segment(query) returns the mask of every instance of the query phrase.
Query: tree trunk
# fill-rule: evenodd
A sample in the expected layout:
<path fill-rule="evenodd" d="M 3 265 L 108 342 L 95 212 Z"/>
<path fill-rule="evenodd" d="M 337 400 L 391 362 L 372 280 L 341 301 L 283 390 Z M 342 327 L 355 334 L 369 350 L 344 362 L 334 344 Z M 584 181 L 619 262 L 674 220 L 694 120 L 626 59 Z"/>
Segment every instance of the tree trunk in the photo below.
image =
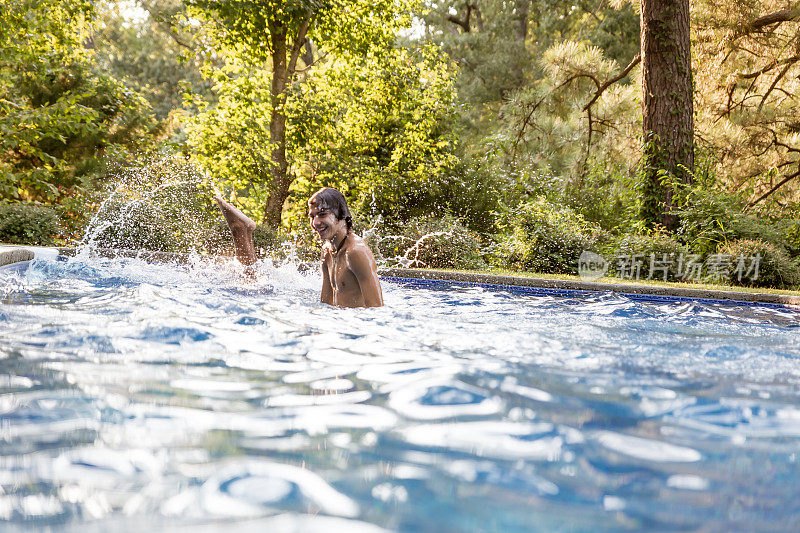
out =
<path fill-rule="evenodd" d="M 672 231 L 676 229 L 678 222 L 675 212 L 674 183 L 691 183 L 694 160 L 693 135 L 693 109 L 691 56 L 689 26 L 689 0 L 643 0 L 641 10 L 641 41 L 643 96 L 644 161 L 645 165 L 643 218 L 651 225 L 659 224 Z"/>
<path fill-rule="evenodd" d="M 516 15 L 518 22 L 517 37 L 524 43 L 527 37 L 528 31 L 528 21 L 530 5 L 530 0 L 517 0 L 516 5 Z"/>
<path fill-rule="evenodd" d="M 273 228 L 279 228 L 281 221 L 281 215 L 284 202 L 288 196 L 291 180 L 288 174 L 288 163 L 286 155 L 286 117 L 284 109 L 288 76 L 287 59 L 287 28 L 280 23 L 272 22 L 269 27 L 272 40 L 272 72 L 271 95 L 270 136 L 273 148 L 271 155 L 272 165 L 272 182 L 270 195 L 265 208 L 263 222 Z"/>

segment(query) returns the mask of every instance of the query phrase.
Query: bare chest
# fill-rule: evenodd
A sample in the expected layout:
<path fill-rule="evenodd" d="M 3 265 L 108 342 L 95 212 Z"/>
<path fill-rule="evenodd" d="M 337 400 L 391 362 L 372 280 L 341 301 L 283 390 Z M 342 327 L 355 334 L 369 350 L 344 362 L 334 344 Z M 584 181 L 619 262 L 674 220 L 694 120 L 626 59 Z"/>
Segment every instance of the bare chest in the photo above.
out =
<path fill-rule="evenodd" d="M 331 284 L 336 291 L 358 290 L 358 283 L 355 276 L 347 264 L 346 258 L 343 253 L 338 256 L 333 255 L 329 257 L 329 271 L 331 274 Z"/>

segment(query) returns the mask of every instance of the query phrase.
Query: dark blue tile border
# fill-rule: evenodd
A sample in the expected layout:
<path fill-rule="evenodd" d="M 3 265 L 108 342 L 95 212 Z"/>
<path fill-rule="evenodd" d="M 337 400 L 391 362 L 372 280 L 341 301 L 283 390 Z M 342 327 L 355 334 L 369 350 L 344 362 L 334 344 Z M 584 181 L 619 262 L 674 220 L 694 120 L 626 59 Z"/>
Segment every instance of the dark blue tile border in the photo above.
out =
<path fill-rule="evenodd" d="M 597 291 L 570 289 L 559 289 L 473 282 L 450 280 L 438 280 L 381 276 L 381 279 L 388 282 L 410 287 L 421 287 L 433 289 L 445 289 L 450 286 L 473 287 L 479 287 L 494 291 L 506 291 L 514 294 L 540 296 L 546 296 L 583 299 L 600 294 L 609 293 L 614 291 Z M 791 306 L 775 303 L 688 297 L 617 292 L 620 295 L 632 300 L 637 301 L 670 303 L 679 302 L 695 302 L 720 305 L 737 306 L 764 307 L 797 312 L 797 309 Z"/>

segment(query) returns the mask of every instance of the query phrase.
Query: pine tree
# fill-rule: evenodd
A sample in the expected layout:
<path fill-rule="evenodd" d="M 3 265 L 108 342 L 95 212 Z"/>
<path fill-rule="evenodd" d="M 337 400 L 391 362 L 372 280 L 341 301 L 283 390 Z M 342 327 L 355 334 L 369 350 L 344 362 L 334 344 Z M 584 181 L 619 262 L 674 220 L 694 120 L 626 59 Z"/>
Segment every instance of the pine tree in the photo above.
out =
<path fill-rule="evenodd" d="M 642 100 L 644 155 L 644 187 L 643 218 L 651 224 L 658 224 L 670 230 L 676 229 L 678 220 L 674 213 L 675 203 L 675 187 L 677 182 L 691 183 L 694 164 L 693 123 L 693 106 L 689 11 L 689 0 L 643 0 L 641 10 Z"/>

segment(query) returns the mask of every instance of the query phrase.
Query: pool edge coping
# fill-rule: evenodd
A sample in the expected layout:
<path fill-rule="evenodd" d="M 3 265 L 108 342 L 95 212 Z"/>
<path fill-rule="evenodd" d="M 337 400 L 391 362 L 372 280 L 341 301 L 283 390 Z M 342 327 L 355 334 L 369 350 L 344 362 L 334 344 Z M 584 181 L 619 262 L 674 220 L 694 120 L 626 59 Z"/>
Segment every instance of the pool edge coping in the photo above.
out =
<path fill-rule="evenodd" d="M 732 301 L 786 305 L 796 307 L 800 306 L 800 296 L 784 294 L 775 294 L 660 286 L 617 283 L 607 283 L 559 279 L 551 279 L 493 274 L 482 274 L 440 270 L 392 268 L 381 268 L 378 274 L 384 277 L 459 282 L 466 283 L 576 291 L 605 292 L 673 297 L 691 299 Z M 60 248 L 8 245 L 0 245 L 0 267 L 32 260 L 37 256 L 37 250 L 42 256 L 65 255 L 75 255 L 75 248 Z M 137 257 L 148 260 L 186 262 L 190 254 L 128 250 L 102 250 L 101 255 L 113 257 Z"/>
<path fill-rule="evenodd" d="M 0 267 L 32 260 L 35 256 L 35 253 L 28 248 L 30 247 L 20 247 L 8 245 L 0 245 Z"/>

